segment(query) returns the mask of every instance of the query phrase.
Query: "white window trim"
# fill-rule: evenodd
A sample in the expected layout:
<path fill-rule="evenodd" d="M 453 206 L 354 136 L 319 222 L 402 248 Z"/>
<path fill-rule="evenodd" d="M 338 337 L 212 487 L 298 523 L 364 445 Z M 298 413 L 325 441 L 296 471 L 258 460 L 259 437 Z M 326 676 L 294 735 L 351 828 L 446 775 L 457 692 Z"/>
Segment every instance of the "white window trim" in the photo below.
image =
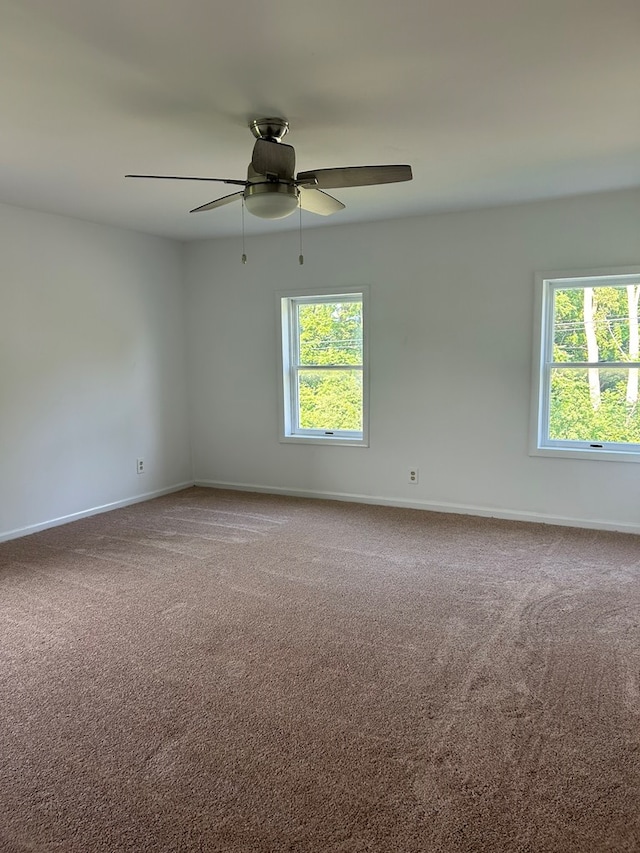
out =
<path fill-rule="evenodd" d="M 532 372 L 532 386 L 529 454 L 533 456 L 558 457 L 563 458 L 631 462 L 640 463 L 640 448 L 631 451 L 628 444 L 609 443 L 603 442 L 601 447 L 586 442 L 553 440 L 548 438 L 549 410 L 546 374 L 550 360 L 549 354 L 551 345 L 546 332 L 553 326 L 551 314 L 553 303 L 552 292 L 555 287 L 578 285 L 602 286 L 623 284 L 626 278 L 630 283 L 640 277 L 640 265 L 628 266 L 590 269 L 537 272 L 535 276 L 535 294 Z"/>
<path fill-rule="evenodd" d="M 278 387 L 279 391 L 279 442 L 284 443 L 369 447 L 369 441 L 369 287 L 365 285 L 334 288 L 321 288 L 276 292 L 279 336 L 278 343 L 279 357 L 278 361 L 279 371 Z M 285 300 L 299 299 L 313 301 L 337 299 L 347 296 L 360 296 L 363 304 L 363 353 L 362 357 L 363 387 L 363 425 L 362 434 L 353 435 L 346 431 L 338 431 L 333 435 L 328 435 L 323 431 L 307 431 L 297 434 L 293 433 L 291 419 L 292 407 L 297 404 L 294 399 L 295 393 L 291 383 L 290 358 L 290 345 L 291 335 L 290 314 Z"/>

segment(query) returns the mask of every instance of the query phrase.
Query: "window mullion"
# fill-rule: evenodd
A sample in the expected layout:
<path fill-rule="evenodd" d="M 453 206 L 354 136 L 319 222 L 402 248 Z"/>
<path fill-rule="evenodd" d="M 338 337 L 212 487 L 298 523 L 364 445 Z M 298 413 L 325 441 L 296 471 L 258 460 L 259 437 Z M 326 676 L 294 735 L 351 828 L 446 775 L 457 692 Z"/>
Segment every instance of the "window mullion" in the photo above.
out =
<path fill-rule="evenodd" d="M 299 363 L 295 366 L 302 370 L 324 370 L 328 371 L 337 370 L 337 371 L 344 370 L 363 370 L 363 364 L 350 364 L 346 363 L 334 364 L 303 364 Z"/>
<path fill-rule="evenodd" d="M 635 369 L 640 368 L 640 362 L 632 361 L 624 362 L 550 362 L 549 367 L 553 369 Z"/>

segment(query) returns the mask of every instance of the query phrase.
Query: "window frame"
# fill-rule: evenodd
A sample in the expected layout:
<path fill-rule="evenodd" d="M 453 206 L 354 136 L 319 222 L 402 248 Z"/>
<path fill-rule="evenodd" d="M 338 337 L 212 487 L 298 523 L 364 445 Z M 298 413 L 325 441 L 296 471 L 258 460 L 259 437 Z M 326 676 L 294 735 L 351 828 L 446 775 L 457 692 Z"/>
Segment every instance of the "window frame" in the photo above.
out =
<path fill-rule="evenodd" d="M 540 456 L 611 461 L 640 462 L 640 444 L 609 442 L 596 442 L 549 438 L 551 372 L 556 363 L 553 359 L 554 321 L 553 311 L 555 290 L 574 287 L 623 286 L 627 284 L 640 283 L 640 265 L 591 269 L 539 272 L 535 274 L 535 304 L 532 373 L 532 389 L 529 455 Z M 575 362 L 575 369 L 621 366 L 625 368 L 640 366 L 640 362 L 601 362 L 597 363 Z"/>
<path fill-rule="evenodd" d="M 334 288 L 321 288 L 278 292 L 276 296 L 279 321 L 279 442 L 284 443 L 354 446 L 369 447 L 369 359 L 368 355 L 369 341 L 369 288 L 365 285 Z M 362 301 L 362 364 L 354 367 L 362 370 L 362 431 L 334 430 L 331 434 L 325 430 L 316 430 L 300 427 L 298 423 L 298 408 L 296 371 L 302 367 L 295 357 L 298 348 L 297 321 L 295 308 L 298 304 L 340 301 Z M 353 369 L 354 365 L 336 366 L 322 365 L 321 370 L 340 370 Z"/>

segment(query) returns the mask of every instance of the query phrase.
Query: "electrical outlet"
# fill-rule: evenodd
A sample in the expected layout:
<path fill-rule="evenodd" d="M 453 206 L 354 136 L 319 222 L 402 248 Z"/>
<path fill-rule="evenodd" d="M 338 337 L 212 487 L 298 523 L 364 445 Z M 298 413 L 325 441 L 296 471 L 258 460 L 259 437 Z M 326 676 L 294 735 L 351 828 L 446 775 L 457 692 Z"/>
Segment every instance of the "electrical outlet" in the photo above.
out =
<path fill-rule="evenodd" d="M 138 458 L 137 461 L 137 472 L 138 474 L 142 474 L 145 472 L 145 468 L 144 461 L 142 458 Z"/>
<path fill-rule="evenodd" d="M 419 473 L 418 468 L 410 468 L 408 472 L 408 482 L 411 484 L 418 484 L 419 480 Z"/>

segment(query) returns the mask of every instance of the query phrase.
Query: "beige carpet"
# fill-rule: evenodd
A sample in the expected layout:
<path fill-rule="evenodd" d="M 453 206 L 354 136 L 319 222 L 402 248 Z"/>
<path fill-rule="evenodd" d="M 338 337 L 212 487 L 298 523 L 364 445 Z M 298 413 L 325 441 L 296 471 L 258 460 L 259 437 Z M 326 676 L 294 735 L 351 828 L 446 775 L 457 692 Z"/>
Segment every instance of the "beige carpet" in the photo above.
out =
<path fill-rule="evenodd" d="M 640 851 L 640 537 L 367 506 L 191 488 L 177 494 L 0 545 L 0 848 L 1 852 L 130 853 L 188 851 L 264 853 L 432 853 L 464 851 L 586 853 Z"/>

